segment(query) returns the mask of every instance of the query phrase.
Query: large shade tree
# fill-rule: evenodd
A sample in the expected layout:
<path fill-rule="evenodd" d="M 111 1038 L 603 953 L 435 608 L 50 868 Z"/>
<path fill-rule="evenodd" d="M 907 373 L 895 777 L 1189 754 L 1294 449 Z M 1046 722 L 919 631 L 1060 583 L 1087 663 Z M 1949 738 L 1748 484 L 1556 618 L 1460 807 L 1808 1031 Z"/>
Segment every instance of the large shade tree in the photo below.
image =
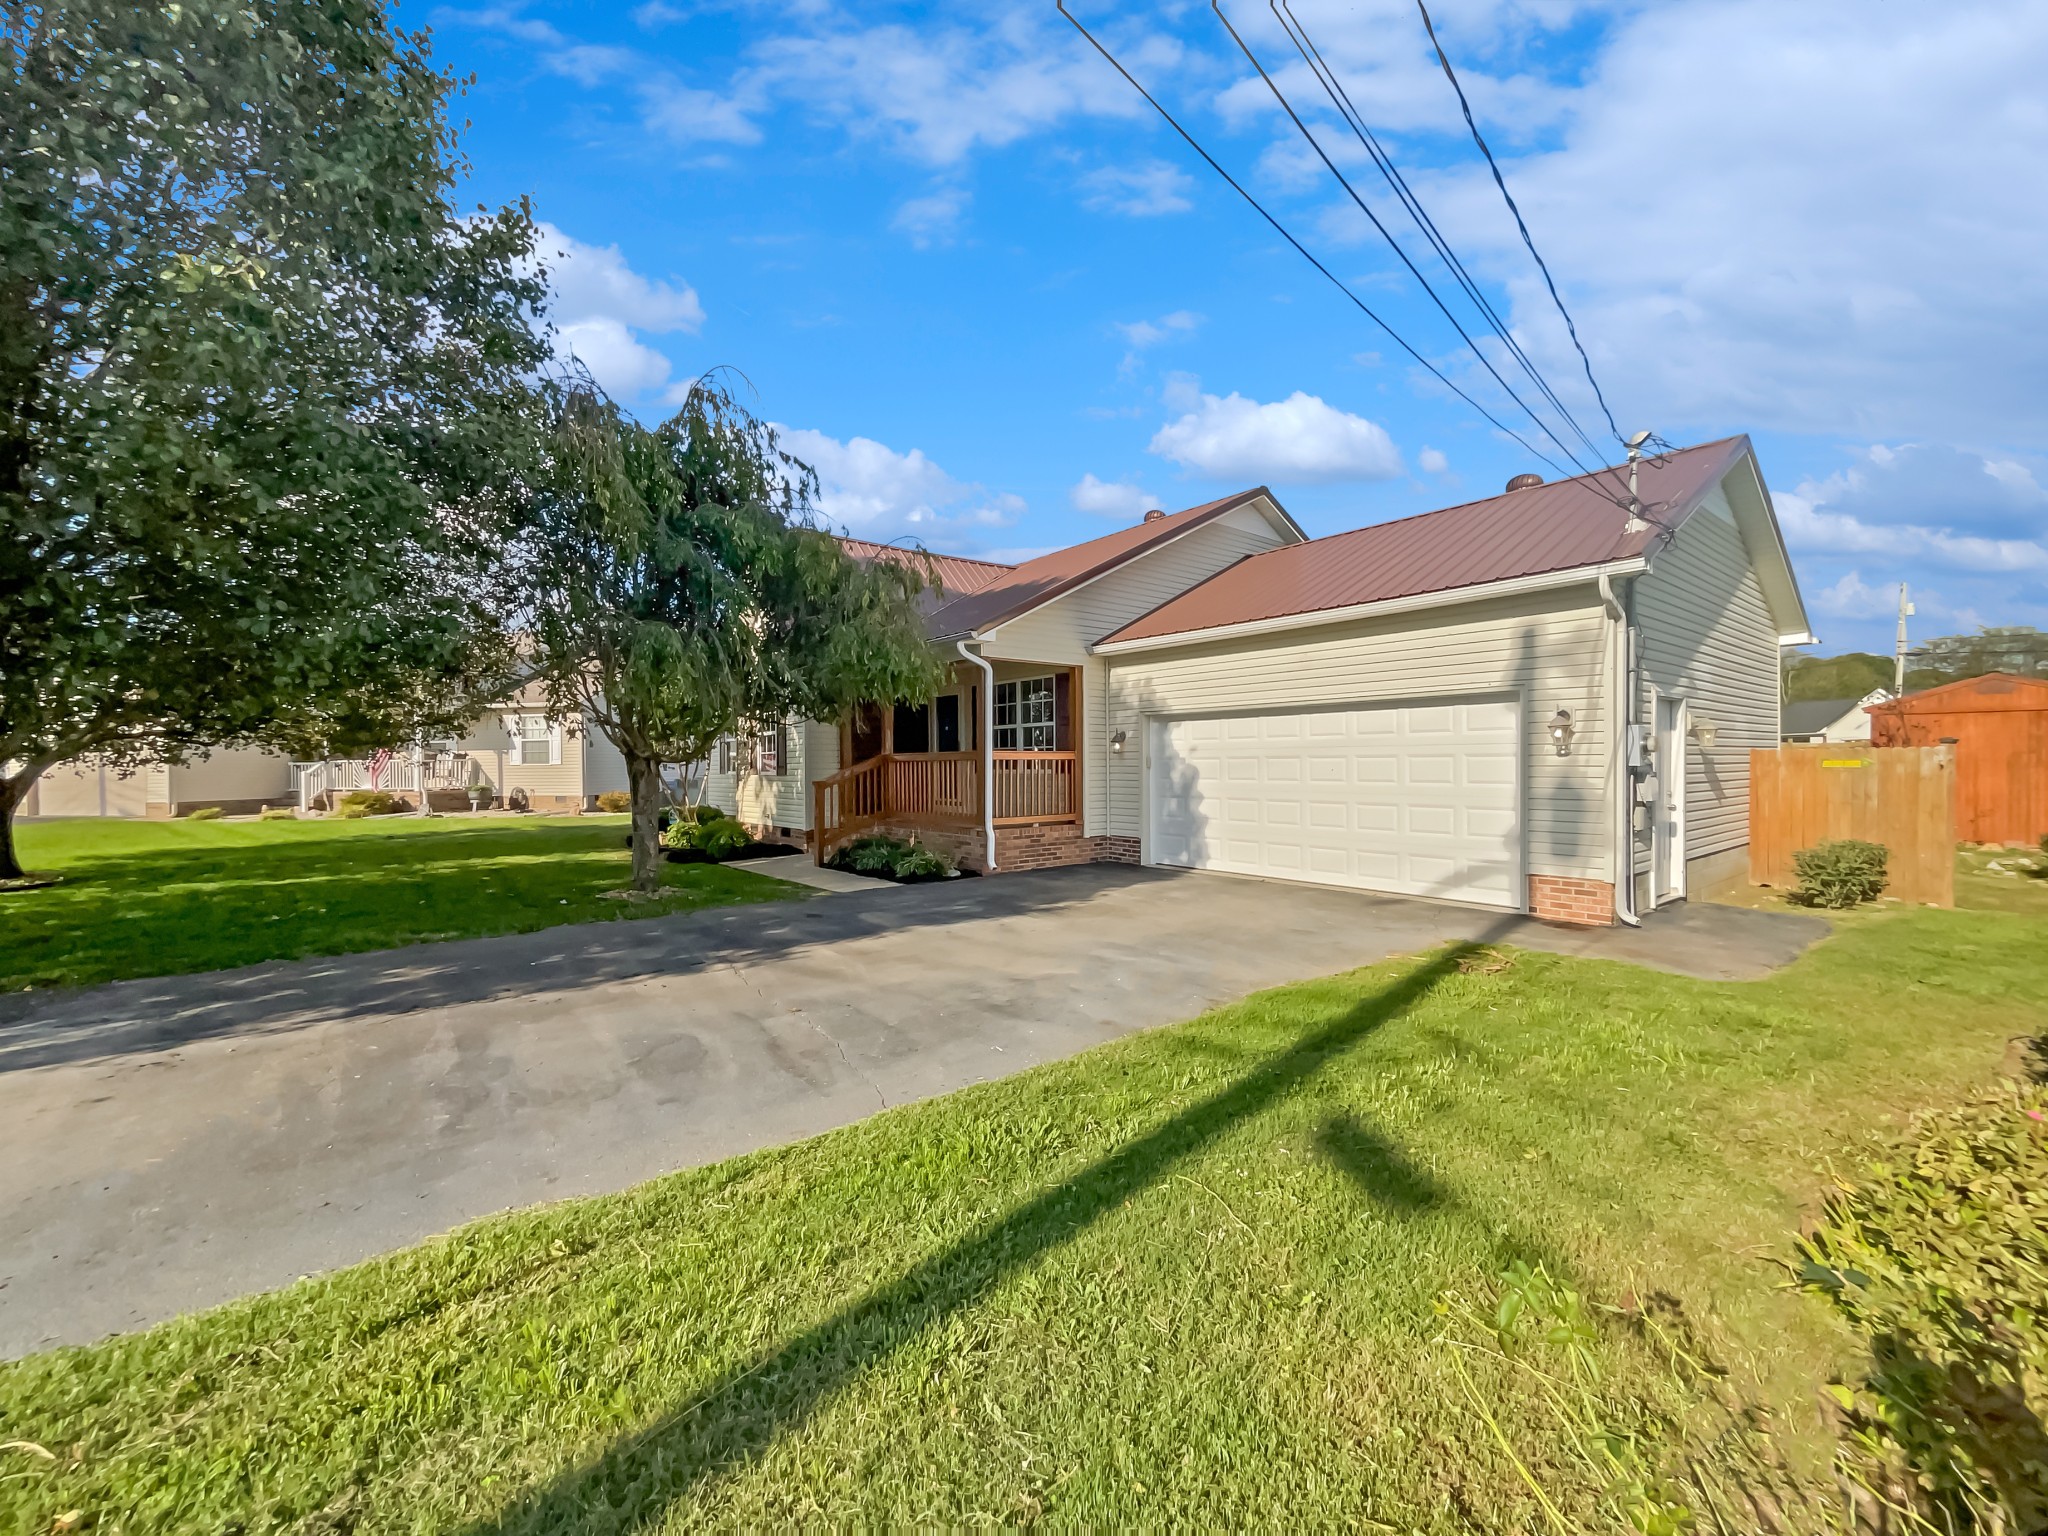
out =
<path fill-rule="evenodd" d="M 395 31 L 379 0 L 189 0 L 173 7 L 92 0 L 0 0 L 0 636 L 0 876 L 16 875 L 11 817 L 46 766 L 83 755 L 128 765 L 239 740 L 309 745 L 335 733 L 373 739 L 446 719 L 466 685 L 490 692 L 488 581 L 510 449 L 530 439 L 531 379 L 544 354 L 530 321 L 545 297 L 525 208 L 460 214 L 453 197 L 461 166 L 445 112 L 456 83 L 433 67 L 424 38 Z"/>
<path fill-rule="evenodd" d="M 720 381 L 699 380 L 673 418 L 650 430 L 626 417 L 585 380 L 556 389 L 549 459 L 516 557 L 521 576 L 520 617 L 530 679 L 558 715 L 581 711 L 616 746 L 626 760 L 632 803 L 633 887 L 645 895 L 659 888 L 660 765 L 702 761 L 722 735 L 769 722 L 834 718 L 861 700 L 922 696 L 942 671 L 925 638 L 916 599 L 927 575 L 916 562 L 861 562 L 816 523 L 812 470 L 780 449 L 774 430 L 747 411 Z"/>

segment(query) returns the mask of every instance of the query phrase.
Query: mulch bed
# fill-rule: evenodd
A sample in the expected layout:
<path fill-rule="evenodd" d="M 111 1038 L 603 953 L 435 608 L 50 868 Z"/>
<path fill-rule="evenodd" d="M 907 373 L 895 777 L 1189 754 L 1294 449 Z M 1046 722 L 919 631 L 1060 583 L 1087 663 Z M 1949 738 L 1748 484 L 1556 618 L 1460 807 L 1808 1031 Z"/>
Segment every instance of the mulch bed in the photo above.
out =
<path fill-rule="evenodd" d="M 664 857 L 671 863 L 730 863 L 784 856 L 804 852 L 801 848 L 784 843 L 755 841 L 745 845 L 722 860 L 713 860 L 709 855 L 698 849 L 663 849 Z"/>

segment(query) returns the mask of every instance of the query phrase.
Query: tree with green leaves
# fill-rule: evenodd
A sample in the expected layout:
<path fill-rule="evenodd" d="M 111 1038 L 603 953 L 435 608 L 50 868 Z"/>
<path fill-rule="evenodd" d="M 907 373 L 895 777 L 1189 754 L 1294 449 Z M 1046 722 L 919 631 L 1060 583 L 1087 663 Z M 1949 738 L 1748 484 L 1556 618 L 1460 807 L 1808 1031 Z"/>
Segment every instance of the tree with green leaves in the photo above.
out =
<path fill-rule="evenodd" d="M 835 718 L 858 702 L 925 696 L 943 673 L 926 640 L 916 599 L 928 576 L 913 563 L 858 561 L 816 523 L 814 472 L 780 449 L 774 429 L 751 415 L 716 379 L 699 380 L 673 418 L 652 430 L 633 422 L 584 380 L 556 387 L 549 458 L 512 559 L 519 573 L 519 616 L 530 677 L 558 716 L 581 711 L 625 757 L 632 800 L 633 889 L 648 896 L 658 890 L 660 766 L 702 761 L 721 737 L 783 720 Z"/>
<path fill-rule="evenodd" d="M 128 766 L 220 743 L 393 738 L 465 712 L 459 695 L 493 689 L 490 563 L 502 540 L 501 503 L 534 414 L 530 380 L 546 354 L 532 322 L 546 296 L 524 207 L 461 216 L 452 197 L 462 168 L 445 112 L 456 83 L 431 65 L 425 37 L 395 31 L 380 0 L 200 0 L 140 7 L 103 0 L 0 0 L 0 700 L 0 878 L 19 874 L 10 837 L 14 810 L 47 765 L 83 756 Z"/>

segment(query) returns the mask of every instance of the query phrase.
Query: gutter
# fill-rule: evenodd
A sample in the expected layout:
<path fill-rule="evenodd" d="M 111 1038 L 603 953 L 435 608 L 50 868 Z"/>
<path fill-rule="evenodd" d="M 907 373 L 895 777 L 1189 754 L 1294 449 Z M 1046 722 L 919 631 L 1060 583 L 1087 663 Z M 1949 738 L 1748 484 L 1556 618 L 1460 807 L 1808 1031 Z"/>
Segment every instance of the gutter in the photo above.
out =
<path fill-rule="evenodd" d="M 1602 564 L 1327 609 L 1120 641 L 1110 639 L 1089 647 L 1095 654 L 1116 654 L 1208 642 L 1448 606 L 1584 584 L 1596 579 L 1604 585 L 1608 577 L 1638 575 L 1647 569 L 1647 559 L 1637 556 Z"/>
<path fill-rule="evenodd" d="M 965 640 L 955 641 L 957 651 L 962 658 L 979 668 L 984 677 L 980 728 L 983 762 L 983 802 L 986 857 L 986 872 L 994 872 L 997 868 L 994 812 L 993 739 L 994 678 L 992 665 L 982 656 L 969 650 Z"/>
<path fill-rule="evenodd" d="M 1615 623 L 1617 636 L 1616 665 L 1619 701 L 1616 752 L 1617 807 L 1614 813 L 1615 862 L 1614 915 L 1627 926 L 1640 927 L 1640 918 L 1635 909 L 1635 883 L 1633 849 L 1634 797 L 1633 739 L 1637 728 L 1635 720 L 1637 689 L 1633 636 L 1626 609 L 1614 593 L 1606 569 L 1597 575 L 1597 590 L 1608 617 Z"/>

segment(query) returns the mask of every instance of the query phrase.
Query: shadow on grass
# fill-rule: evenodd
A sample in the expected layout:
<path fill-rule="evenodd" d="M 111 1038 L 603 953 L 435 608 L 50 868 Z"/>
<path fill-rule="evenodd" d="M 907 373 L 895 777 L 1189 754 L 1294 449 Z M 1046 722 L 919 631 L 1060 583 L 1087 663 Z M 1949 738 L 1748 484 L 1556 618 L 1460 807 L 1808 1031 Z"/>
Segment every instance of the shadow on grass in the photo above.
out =
<path fill-rule="evenodd" d="M 637 1530 L 703 1485 L 757 1458 L 778 1437 L 798 1427 L 859 1375 L 989 1293 L 1007 1278 L 1081 1235 L 1095 1222 L 1167 1176 L 1173 1166 L 1271 1106 L 1338 1056 L 1410 1009 L 1497 933 L 1442 949 L 1393 983 L 1136 1140 L 923 1260 L 817 1325 L 715 1382 L 697 1399 L 524 1497 L 499 1517 L 471 1528 L 471 1536 L 560 1531 Z M 1335 1136 L 1349 1172 L 1395 1204 L 1441 1196 L 1391 1148 L 1354 1125 Z"/>
<path fill-rule="evenodd" d="M 1444 1202 L 1445 1194 L 1430 1175 L 1408 1160 L 1397 1145 L 1347 1114 L 1325 1121 L 1316 1132 L 1316 1147 L 1324 1158 L 1346 1174 L 1370 1200 L 1389 1210 L 1409 1215 L 1431 1209 Z"/>

